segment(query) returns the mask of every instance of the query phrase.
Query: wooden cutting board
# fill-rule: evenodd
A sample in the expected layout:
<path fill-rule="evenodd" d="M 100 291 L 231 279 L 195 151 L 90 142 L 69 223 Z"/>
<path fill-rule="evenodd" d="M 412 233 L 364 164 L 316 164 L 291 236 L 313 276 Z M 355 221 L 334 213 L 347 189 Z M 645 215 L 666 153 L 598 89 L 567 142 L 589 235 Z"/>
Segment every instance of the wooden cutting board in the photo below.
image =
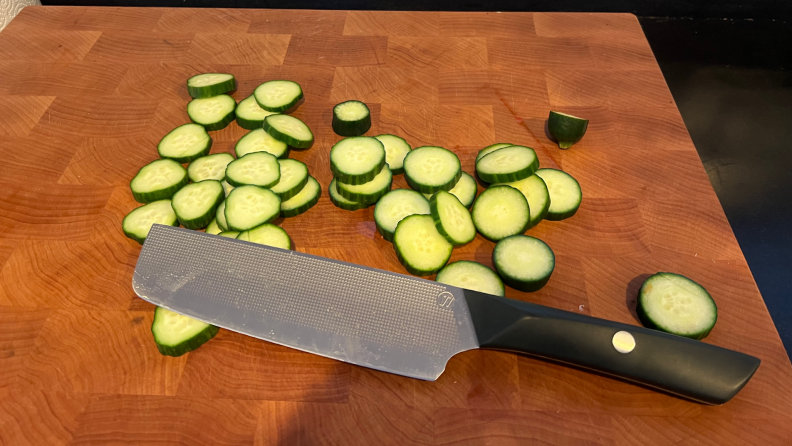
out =
<path fill-rule="evenodd" d="M 146 444 L 235 445 L 395 444 L 787 444 L 792 433 L 792 366 L 636 18 L 627 14 L 462 13 L 28 7 L 0 35 L 0 443 L 10 445 Z M 121 233 L 121 218 L 136 207 L 127 184 L 140 167 L 156 158 L 155 143 L 173 127 L 188 122 L 186 78 L 205 71 L 231 72 L 239 79 L 238 101 L 267 79 L 292 79 L 304 86 L 306 101 L 294 114 L 309 124 L 316 136 L 315 147 L 291 155 L 307 163 L 324 190 L 321 201 L 307 213 L 281 222 L 301 251 L 404 273 L 391 246 L 375 232 L 372 208 L 349 213 L 334 207 L 327 196 L 329 147 L 340 138 L 330 130 L 331 106 L 347 99 L 365 100 L 374 114 L 370 135 L 393 132 L 414 145 L 440 145 L 455 151 L 470 174 L 477 149 L 499 141 L 534 146 L 543 166 L 564 169 L 580 181 L 585 196 L 579 214 L 564 222 L 543 222 L 528 233 L 548 242 L 557 255 L 557 268 L 545 289 L 529 294 L 507 290 L 510 297 L 633 324 L 635 296 L 642 279 L 657 271 L 672 271 L 694 278 L 711 292 L 719 307 L 719 322 L 706 342 L 755 355 L 764 361 L 753 379 L 732 401 L 721 407 L 703 406 L 605 377 L 531 358 L 498 352 L 472 351 L 455 356 L 438 382 L 422 382 L 321 358 L 226 331 L 195 352 L 175 359 L 158 354 L 149 331 L 154 307 L 135 297 L 129 284 L 140 247 Z M 551 108 L 591 119 L 588 134 L 573 150 L 561 151 L 546 137 L 545 121 Z M 452 260 L 469 259 L 489 264 L 493 243 L 480 238 L 454 252 Z M 234 123 L 214 134 L 213 152 L 228 152 L 245 132 Z M 407 187 L 401 175 L 394 186 Z"/>

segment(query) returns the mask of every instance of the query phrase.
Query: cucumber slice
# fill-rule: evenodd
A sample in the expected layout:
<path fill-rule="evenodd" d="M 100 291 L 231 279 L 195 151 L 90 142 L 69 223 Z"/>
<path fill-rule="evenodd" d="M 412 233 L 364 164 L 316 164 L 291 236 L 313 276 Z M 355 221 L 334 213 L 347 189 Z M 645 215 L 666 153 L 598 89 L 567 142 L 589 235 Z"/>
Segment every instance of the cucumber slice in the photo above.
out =
<path fill-rule="evenodd" d="M 534 237 L 522 235 L 515 235 L 503 239 L 496 244 L 492 256 L 495 269 L 506 284 L 515 289 L 528 292 L 536 291 L 542 288 L 548 281 L 554 269 L 555 263 L 554 253 L 546 243 Z"/>
<path fill-rule="evenodd" d="M 219 331 L 218 327 L 197 320 L 157 306 L 154 314 L 154 318 L 151 329 L 155 342 L 160 353 L 164 355 L 177 357 L 194 350 L 213 338 Z"/>
<path fill-rule="evenodd" d="M 224 195 L 227 197 L 230 192 L 234 189 L 234 186 L 230 185 L 227 181 L 223 180 L 221 183 L 223 187 L 224 191 Z"/>
<path fill-rule="evenodd" d="M 189 182 L 186 169 L 177 162 L 169 159 L 160 159 L 152 162 L 140 169 L 136 176 L 131 180 L 130 185 L 134 199 L 138 202 L 143 203 L 148 203 L 164 199 L 169 199 L 180 189 Z"/>
<path fill-rule="evenodd" d="M 383 145 L 386 153 L 386 162 L 393 175 L 403 174 L 404 170 L 404 159 L 408 153 L 412 150 L 411 146 L 402 138 L 394 135 L 386 134 L 375 136 Z"/>
<path fill-rule="evenodd" d="M 250 153 L 261 152 L 267 152 L 278 158 L 286 158 L 289 154 L 289 149 L 287 144 L 274 138 L 262 128 L 251 131 L 244 136 L 235 144 L 235 152 L 238 159 Z"/>
<path fill-rule="evenodd" d="M 236 239 L 240 232 L 236 231 L 224 231 L 218 234 L 218 235 L 223 237 L 232 238 Z"/>
<path fill-rule="evenodd" d="M 367 183 L 355 185 L 350 185 L 340 181 L 336 183 L 338 193 L 348 200 L 369 204 L 375 203 L 378 200 L 390 190 L 392 183 L 392 174 L 388 168 L 384 167 L 376 177 L 371 181 Z"/>
<path fill-rule="evenodd" d="M 455 186 L 449 192 L 456 197 L 465 207 L 469 209 L 475 200 L 478 186 L 474 178 L 470 175 L 463 171 L 459 180 Z M 431 198 L 433 194 L 423 194 L 427 199 Z"/>
<path fill-rule="evenodd" d="M 332 127 L 336 134 L 343 136 L 360 136 L 370 129 L 371 125 L 371 117 L 369 108 L 363 102 L 352 100 L 337 104 L 333 109 L 333 114 Z"/>
<path fill-rule="evenodd" d="M 531 148 L 520 146 L 510 146 L 493 151 L 482 157 L 476 164 L 476 171 L 481 180 L 490 183 L 502 183 L 516 181 L 529 177 L 539 168 L 539 161 L 535 151 Z"/>
<path fill-rule="evenodd" d="M 261 108 L 256 101 L 254 96 L 252 95 L 238 102 L 235 111 L 236 120 L 239 126 L 245 129 L 252 130 L 260 129 L 261 128 L 266 117 L 276 113 L 267 111 Z"/>
<path fill-rule="evenodd" d="M 174 226 L 178 226 L 178 221 L 176 215 L 172 209 L 170 200 L 159 200 L 137 208 L 126 215 L 122 222 L 122 228 L 126 236 L 142 244 L 145 240 L 153 224 L 160 224 Z"/>
<path fill-rule="evenodd" d="M 226 181 L 233 186 L 251 185 L 268 188 L 277 184 L 280 179 L 280 166 L 276 157 L 266 152 L 254 152 L 237 159 L 227 165 L 226 172 Z"/>
<path fill-rule="evenodd" d="M 435 279 L 437 282 L 461 288 L 499 296 L 505 296 L 505 288 L 503 283 L 499 276 L 490 268 L 477 262 L 463 260 L 447 264 L 437 275 Z"/>
<path fill-rule="evenodd" d="M 472 212 L 472 219 L 477 230 L 485 237 L 493 241 L 497 241 L 516 234 L 522 234 L 530 223 L 530 212 L 528 203 L 523 194 L 518 190 L 509 186 L 496 186 L 486 189 L 475 201 Z"/>
<path fill-rule="evenodd" d="M 298 119 L 288 115 L 274 114 L 265 118 L 263 125 L 263 129 L 275 139 L 296 148 L 309 148 L 313 143 L 314 137 L 310 129 L 305 123 Z"/>
<path fill-rule="evenodd" d="M 176 128 L 167 134 L 159 143 L 157 149 L 161 158 L 167 158 L 183 164 L 188 163 L 198 158 L 208 154 L 212 145 L 212 139 L 203 126 L 196 124 L 185 124 Z"/>
<path fill-rule="evenodd" d="M 452 245 L 463 245 L 473 240 L 476 235 L 476 228 L 474 225 L 469 211 L 455 196 L 448 192 L 444 191 L 439 191 L 429 200 L 430 204 L 431 214 L 438 232 L 449 241 Z"/>
<path fill-rule="evenodd" d="M 537 170 L 536 175 L 540 177 L 545 182 L 548 189 L 550 200 L 549 208 L 544 218 L 552 221 L 562 220 L 571 217 L 577 212 L 582 200 L 582 192 L 579 183 L 571 175 L 559 170 L 546 168 Z"/>
<path fill-rule="evenodd" d="M 546 215 L 550 205 L 550 196 L 547 187 L 543 179 L 536 174 L 524 179 L 514 182 L 497 184 L 492 186 L 501 185 L 510 186 L 522 192 L 529 204 L 531 221 L 530 220 L 529 228 L 536 226 Z"/>
<path fill-rule="evenodd" d="M 193 98 L 204 98 L 216 96 L 237 90 L 237 83 L 233 74 L 219 73 L 206 73 L 193 76 L 187 80 L 187 87 L 189 95 Z"/>
<path fill-rule="evenodd" d="M 351 185 L 363 184 L 373 180 L 383 169 L 385 165 L 385 150 L 383 144 L 377 139 L 370 137 L 349 137 L 338 142 L 331 148 L 330 155 L 331 170 L 338 181 Z"/>
<path fill-rule="evenodd" d="M 393 244 L 400 261 L 410 273 L 417 275 L 430 275 L 440 270 L 449 260 L 453 247 L 436 229 L 432 217 L 427 215 L 411 215 L 402 219 L 398 224 L 395 230 Z"/>
<path fill-rule="evenodd" d="M 352 211 L 365 208 L 371 205 L 369 204 L 356 202 L 345 198 L 338 192 L 336 179 L 333 179 L 330 184 L 329 189 L 329 195 L 332 203 L 336 206 L 342 209 Z"/>
<path fill-rule="evenodd" d="M 174 211 L 182 225 L 186 228 L 191 229 L 200 229 L 206 227 L 215 216 L 216 210 L 224 198 L 224 192 L 221 183 L 216 180 L 206 180 L 201 182 L 188 184 L 181 189 L 173 196 L 172 205 Z"/>
<path fill-rule="evenodd" d="M 661 272 L 651 276 L 644 281 L 638 296 L 637 312 L 642 324 L 646 327 L 693 339 L 700 340 L 708 335 L 717 321 L 717 306 L 708 292 L 700 285 L 687 277 L 673 273 Z"/>
<path fill-rule="evenodd" d="M 276 113 L 280 113 L 290 109 L 300 101 L 303 97 L 303 92 L 300 85 L 296 82 L 285 80 L 273 80 L 261 84 L 254 90 L 254 96 L 256 101 L 262 109 Z"/>
<path fill-rule="evenodd" d="M 431 214 L 429 201 L 419 193 L 415 191 L 407 189 L 396 189 L 385 194 L 377 203 L 374 212 L 375 223 L 378 231 L 385 240 L 392 242 L 395 230 L 399 222 L 404 218 L 408 216 L 417 214 L 422 215 L 427 215 Z"/>
<path fill-rule="evenodd" d="M 223 232 L 229 230 L 226 220 L 225 213 L 226 201 L 222 201 L 217 208 L 215 216 L 215 221 L 220 230 L 219 232 Z"/>
<path fill-rule="evenodd" d="M 477 155 L 476 159 L 476 163 L 484 156 L 498 149 L 508 147 L 514 145 L 510 143 L 498 143 L 486 147 L 480 150 Z"/>
<path fill-rule="evenodd" d="M 227 166 L 230 162 L 234 161 L 234 157 L 230 154 L 226 153 L 219 153 L 202 157 L 195 160 L 189 165 L 187 170 L 189 177 L 192 182 L 199 182 L 208 179 L 223 181 L 225 178 L 225 171 Z"/>
<path fill-rule="evenodd" d="M 321 187 L 316 179 L 311 176 L 310 175 L 308 181 L 301 191 L 288 200 L 281 203 L 280 210 L 281 217 L 293 217 L 301 214 L 305 212 L 315 205 L 318 201 L 321 193 Z"/>
<path fill-rule="evenodd" d="M 225 209 L 225 216 L 228 229 L 241 232 L 249 230 L 273 220 L 279 216 L 281 202 L 277 195 L 267 189 L 258 186 L 247 185 L 237 187 L 231 192 L 226 200 Z"/>
<path fill-rule="evenodd" d="M 309 173 L 307 166 L 303 163 L 297 160 L 291 159 L 278 159 L 280 174 L 280 178 L 277 184 L 276 184 L 269 189 L 278 195 L 282 201 L 288 200 L 301 191 L 308 181 Z"/>
<path fill-rule="evenodd" d="M 237 237 L 237 239 L 259 244 L 276 247 L 287 250 L 291 249 L 291 240 L 286 231 L 279 227 L 272 224 L 264 224 L 250 230 L 240 233 Z"/>
<path fill-rule="evenodd" d="M 582 139 L 586 132 L 589 121 L 581 118 L 559 112 L 550 111 L 548 121 L 548 130 L 558 143 L 560 149 L 567 149 Z"/>
<path fill-rule="evenodd" d="M 231 96 L 225 95 L 220 95 L 206 98 L 194 99 L 187 105 L 187 113 L 192 122 L 203 126 L 209 131 L 213 131 L 223 129 L 235 119 L 234 111 L 236 107 L 236 102 Z"/>
<path fill-rule="evenodd" d="M 209 224 L 206 228 L 205 231 L 206 233 L 215 235 L 219 234 L 224 231 L 223 230 L 219 225 L 217 222 L 217 218 L 214 218 Z"/>
<path fill-rule="evenodd" d="M 451 190 L 456 184 L 461 176 L 461 165 L 459 159 L 455 153 L 441 147 L 425 146 L 411 150 L 404 160 L 405 177 L 410 187 L 422 193 L 434 193 L 441 190 Z"/>

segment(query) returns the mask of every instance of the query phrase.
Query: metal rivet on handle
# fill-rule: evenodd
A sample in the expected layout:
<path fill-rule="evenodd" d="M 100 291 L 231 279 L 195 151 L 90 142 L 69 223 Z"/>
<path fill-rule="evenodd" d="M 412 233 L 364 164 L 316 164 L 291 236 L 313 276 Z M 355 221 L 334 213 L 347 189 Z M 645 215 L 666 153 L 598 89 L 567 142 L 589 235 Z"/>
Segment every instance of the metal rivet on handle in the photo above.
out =
<path fill-rule="evenodd" d="M 619 352 L 624 354 L 629 353 L 633 351 L 636 345 L 634 337 L 630 333 L 626 331 L 620 331 L 615 333 L 612 339 L 612 343 L 615 349 Z"/>

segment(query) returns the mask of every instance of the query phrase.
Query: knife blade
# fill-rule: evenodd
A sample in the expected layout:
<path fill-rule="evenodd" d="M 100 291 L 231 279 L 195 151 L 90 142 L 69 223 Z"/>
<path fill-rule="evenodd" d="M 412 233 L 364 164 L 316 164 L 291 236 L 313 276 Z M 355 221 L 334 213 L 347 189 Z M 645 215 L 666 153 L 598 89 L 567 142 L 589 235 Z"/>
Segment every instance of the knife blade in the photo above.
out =
<path fill-rule="evenodd" d="M 153 225 L 142 248 L 133 277 L 133 290 L 144 300 L 216 326 L 303 351 L 370 368 L 424 380 L 437 380 L 452 355 L 477 348 L 496 349 L 542 357 L 608 374 L 703 403 L 721 404 L 732 398 L 753 375 L 760 363 L 758 358 L 704 343 L 641 327 L 618 323 L 521 301 L 479 293 L 419 278 L 321 257 L 163 225 Z"/>

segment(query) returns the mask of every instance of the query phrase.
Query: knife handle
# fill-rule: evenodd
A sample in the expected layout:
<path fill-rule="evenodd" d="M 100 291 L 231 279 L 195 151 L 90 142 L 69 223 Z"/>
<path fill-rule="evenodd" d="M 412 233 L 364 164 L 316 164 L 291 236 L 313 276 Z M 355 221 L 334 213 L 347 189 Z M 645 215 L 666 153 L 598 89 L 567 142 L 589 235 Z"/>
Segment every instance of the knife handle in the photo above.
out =
<path fill-rule="evenodd" d="M 637 326 L 619 323 L 521 301 L 465 290 L 464 291 L 480 348 L 511 351 L 533 355 L 601 372 L 707 404 L 722 404 L 728 401 L 747 383 L 759 366 L 760 360 L 752 356 L 682 337 Z"/>

